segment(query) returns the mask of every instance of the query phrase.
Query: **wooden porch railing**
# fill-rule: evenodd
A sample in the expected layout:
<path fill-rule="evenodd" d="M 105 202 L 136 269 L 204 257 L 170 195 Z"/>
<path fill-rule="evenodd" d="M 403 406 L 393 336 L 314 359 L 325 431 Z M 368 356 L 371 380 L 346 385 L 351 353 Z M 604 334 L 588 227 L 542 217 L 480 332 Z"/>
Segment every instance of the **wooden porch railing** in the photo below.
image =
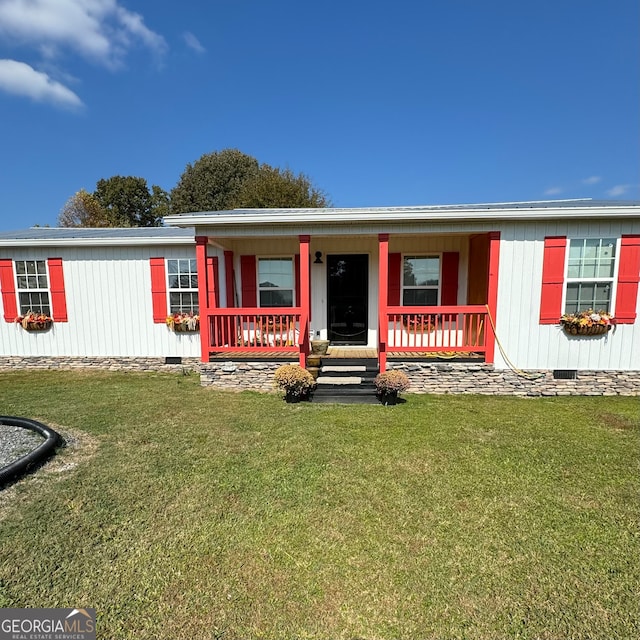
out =
<path fill-rule="evenodd" d="M 487 352 L 487 331 L 491 331 L 488 325 L 487 308 L 483 305 L 466 305 L 462 306 L 387 307 L 386 316 L 381 317 L 380 343 L 379 347 L 381 370 L 386 363 L 387 352 L 415 352 L 430 353 L 434 352 L 483 353 Z"/>
<path fill-rule="evenodd" d="M 206 316 L 209 323 L 209 352 L 242 352 L 271 353 L 298 351 L 301 366 L 306 366 L 306 357 L 309 352 L 309 330 L 307 318 L 300 307 L 286 308 L 224 308 L 208 310 Z"/>

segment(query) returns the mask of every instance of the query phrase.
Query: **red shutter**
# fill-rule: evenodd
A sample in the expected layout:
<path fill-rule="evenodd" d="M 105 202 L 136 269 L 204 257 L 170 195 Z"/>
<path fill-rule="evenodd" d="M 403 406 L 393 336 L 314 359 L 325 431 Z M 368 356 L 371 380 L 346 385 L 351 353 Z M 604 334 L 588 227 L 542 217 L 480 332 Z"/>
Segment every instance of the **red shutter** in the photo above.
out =
<path fill-rule="evenodd" d="M 399 306 L 401 303 L 401 290 L 402 268 L 402 257 L 400 253 L 389 253 L 389 258 L 388 262 L 389 266 L 388 277 L 388 306 Z"/>
<path fill-rule="evenodd" d="M 557 324 L 562 314 L 562 301 L 564 285 L 565 257 L 567 241 L 565 237 L 546 237 L 544 241 L 543 266 L 540 311 L 540 324 Z"/>
<path fill-rule="evenodd" d="M 209 300 L 210 305 L 214 301 L 216 308 L 219 308 L 219 261 L 218 257 L 207 257 L 208 268 Z"/>
<path fill-rule="evenodd" d="M 295 305 L 300 307 L 301 301 L 301 293 L 300 270 L 300 254 L 295 254 L 294 259 L 294 271 L 295 293 Z"/>
<path fill-rule="evenodd" d="M 226 302 L 227 308 L 232 308 L 236 306 L 235 297 L 234 275 L 233 264 L 233 251 L 224 251 L 225 269 Z"/>
<path fill-rule="evenodd" d="M 618 324 L 632 324 L 636 320 L 637 312 L 638 289 L 640 277 L 640 236 L 622 235 L 616 295 L 615 319 Z"/>
<path fill-rule="evenodd" d="M 446 252 L 442 254 L 442 274 L 441 305 L 457 305 L 458 301 L 458 284 L 459 256 L 459 252 Z"/>
<path fill-rule="evenodd" d="M 61 258 L 48 258 L 49 280 L 51 300 L 52 316 L 55 322 L 68 322 L 66 299 L 63 268 Z"/>
<path fill-rule="evenodd" d="M 150 258 L 152 295 L 153 317 L 154 323 L 165 323 L 167 316 L 166 274 L 165 265 L 165 261 L 163 257 Z"/>
<path fill-rule="evenodd" d="M 11 259 L 0 259 L 0 290 L 2 295 L 2 299 L 4 314 L 4 318 L 6 322 L 14 322 L 18 314 L 14 275 L 13 262 Z"/>
<path fill-rule="evenodd" d="M 256 259 L 255 255 L 245 255 L 240 257 L 241 276 L 242 302 L 242 307 L 257 307 L 257 286 Z"/>

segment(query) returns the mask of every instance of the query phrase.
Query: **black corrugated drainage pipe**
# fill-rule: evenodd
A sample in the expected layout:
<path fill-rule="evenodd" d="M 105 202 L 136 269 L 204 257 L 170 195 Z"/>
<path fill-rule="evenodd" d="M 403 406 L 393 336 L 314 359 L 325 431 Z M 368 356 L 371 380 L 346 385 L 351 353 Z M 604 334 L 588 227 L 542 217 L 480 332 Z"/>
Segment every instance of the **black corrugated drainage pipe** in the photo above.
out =
<path fill-rule="evenodd" d="M 56 447 L 60 446 L 64 442 L 61 436 L 55 431 L 49 427 L 36 421 L 24 418 L 9 416 L 0 416 L 0 424 L 19 427 L 31 430 L 36 432 L 45 438 L 45 441 L 29 453 L 10 464 L 0 469 L 0 487 L 20 477 L 39 465 L 47 459 L 54 451 Z"/>

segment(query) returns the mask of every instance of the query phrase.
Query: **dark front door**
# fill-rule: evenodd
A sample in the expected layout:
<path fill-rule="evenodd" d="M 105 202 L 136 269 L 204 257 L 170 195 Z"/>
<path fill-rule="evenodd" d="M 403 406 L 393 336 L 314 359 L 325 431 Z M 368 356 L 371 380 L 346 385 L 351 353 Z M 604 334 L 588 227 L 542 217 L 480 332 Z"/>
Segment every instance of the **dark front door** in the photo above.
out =
<path fill-rule="evenodd" d="M 359 254 L 353 255 L 327 255 L 328 285 L 328 339 L 334 344 L 367 345 L 368 291 L 368 255 Z"/>

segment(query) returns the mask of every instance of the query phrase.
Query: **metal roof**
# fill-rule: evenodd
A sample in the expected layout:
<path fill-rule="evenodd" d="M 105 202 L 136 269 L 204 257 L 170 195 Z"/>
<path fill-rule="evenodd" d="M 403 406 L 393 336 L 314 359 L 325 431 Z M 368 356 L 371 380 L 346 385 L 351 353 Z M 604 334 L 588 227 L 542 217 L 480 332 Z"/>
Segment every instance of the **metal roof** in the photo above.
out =
<path fill-rule="evenodd" d="M 268 213 L 272 215 L 285 214 L 294 212 L 307 213 L 317 213 L 321 211 L 325 213 L 344 212 L 380 214 L 411 211 L 420 212 L 474 210 L 498 211 L 507 209 L 528 210 L 535 209 L 586 208 L 599 208 L 629 206 L 640 207 L 640 201 L 596 200 L 589 198 L 575 199 L 482 203 L 418 205 L 414 206 L 368 207 L 344 208 L 332 207 L 320 209 L 316 208 L 242 208 L 230 210 L 191 212 L 167 216 L 167 218 L 179 218 L 183 216 L 207 215 L 212 217 L 234 215 L 240 216 L 251 213 Z"/>
<path fill-rule="evenodd" d="M 188 213 L 165 216 L 164 221 L 169 225 L 210 226 L 313 222 L 314 224 L 364 222 L 374 223 L 412 221 L 457 221 L 524 220 L 558 218 L 589 218 L 609 216 L 630 218 L 640 216 L 640 201 L 617 201 L 582 199 L 534 201 L 389 207 L 333 208 L 306 208 L 242 209 Z"/>
<path fill-rule="evenodd" d="M 278 209 L 241 209 L 178 214 L 165 217 L 166 227 L 90 228 L 62 228 L 36 227 L 18 231 L 0 232 L 0 246 L 91 246 L 124 245 L 193 244 L 197 230 L 193 227 L 221 227 L 225 225 L 259 225 L 279 223 L 312 223 L 316 226 L 325 224 L 363 222 L 371 223 L 436 221 L 464 222 L 470 221 L 597 218 L 604 217 L 640 218 L 640 201 L 626 201 L 574 199 L 559 200 L 390 207 Z"/>
<path fill-rule="evenodd" d="M 193 244 L 195 233 L 193 228 L 157 227 L 105 228 L 63 228 L 35 227 L 16 231 L 0 232 L 0 246 L 38 245 L 53 246 L 76 245 L 118 245 L 122 244 L 139 245 L 162 244 Z"/>

